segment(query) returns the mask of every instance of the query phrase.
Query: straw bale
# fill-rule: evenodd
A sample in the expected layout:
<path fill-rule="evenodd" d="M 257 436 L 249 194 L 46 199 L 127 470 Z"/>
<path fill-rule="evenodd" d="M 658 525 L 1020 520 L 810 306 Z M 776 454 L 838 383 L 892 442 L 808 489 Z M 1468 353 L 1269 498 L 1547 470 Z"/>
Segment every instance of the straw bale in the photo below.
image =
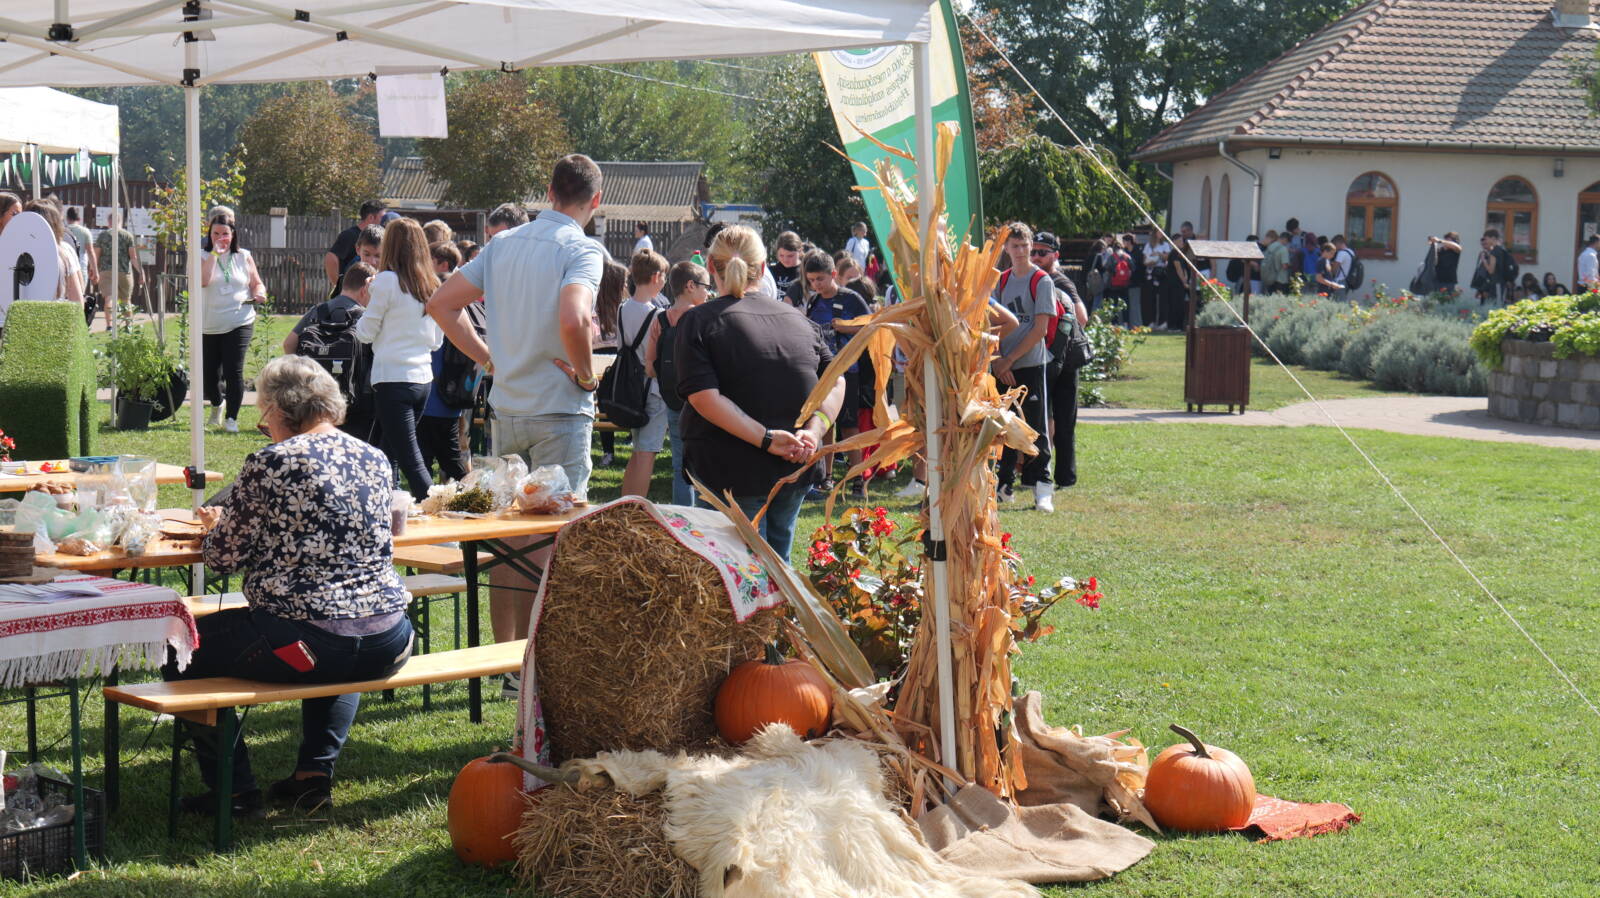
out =
<path fill-rule="evenodd" d="M 699 877 L 694 868 L 673 853 L 663 833 L 665 814 L 661 792 L 635 797 L 613 789 L 580 793 L 562 785 L 535 792 L 514 840 L 519 853 L 515 870 L 520 881 L 548 898 L 697 898 Z"/>
<path fill-rule="evenodd" d="M 779 615 L 776 610 L 761 611 L 740 625 L 735 622 L 728 597 L 714 565 L 678 544 L 643 508 L 631 503 L 614 506 L 569 525 L 553 558 L 535 647 L 537 683 L 552 759 L 557 763 L 618 749 L 671 751 L 701 749 L 717 739 L 712 710 L 715 692 L 734 665 L 762 656 L 762 645 L 776 637 Z"/>

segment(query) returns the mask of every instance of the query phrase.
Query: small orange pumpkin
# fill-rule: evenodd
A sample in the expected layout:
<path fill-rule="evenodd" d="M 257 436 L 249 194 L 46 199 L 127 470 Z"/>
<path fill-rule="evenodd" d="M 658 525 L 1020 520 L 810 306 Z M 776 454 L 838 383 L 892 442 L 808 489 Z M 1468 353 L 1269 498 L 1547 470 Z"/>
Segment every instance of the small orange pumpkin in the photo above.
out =
<path fill-rule="evenodd" d="M 1189 741 L 1168 747 L 1158 755 L 1148 772 L 1143 800 L 1146 807 L 1161 826 L 1184 832 L 1216 832 L 1243 826 L 1248 822 L 1257 795 L 1251 773 L 1246 764 L 1232 752 L 1205 744 L 1190 730 L 1174 724 L 1171 729 Z"/>
<path fill-rule="evenodd" d="M 491 866 L 516 860 L 516 850 L 510 838 L 520 826 L 526 802 L 522 786 L 522 771 L 512 764 L 493 762 L 486 757 L 480 757 L 468 763 L 457 776 L 450 791 L 447 810 L 448 827 L 455 852 L 463 862 Z"/>
<path fill-rule="evenodd" d="M 747 741 L 765 724 L 783 722 L 805 738 L 813 738 L 825 734 L 831 722 L 832 696 L 828 684 L 811 664 L 801 659 L 785 660 L 775 645 L 768 644 L 764 660 L 745 662 L 731 672 L 720 687 L 715 700 L 715 719 L 719 732 L 727 742 L 737 745 Z"/>

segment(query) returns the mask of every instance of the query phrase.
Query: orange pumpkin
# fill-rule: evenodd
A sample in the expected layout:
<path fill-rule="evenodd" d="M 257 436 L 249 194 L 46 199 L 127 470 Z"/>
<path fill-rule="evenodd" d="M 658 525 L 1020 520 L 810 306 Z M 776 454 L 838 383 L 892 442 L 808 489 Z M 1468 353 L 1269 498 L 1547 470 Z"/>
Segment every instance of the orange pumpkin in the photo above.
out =
<path fill-rule="evenodd" d="M 510 838 L 519 827 L 525 807 L 525 799 L 522 787 L 522 771 L 512 764 L 492 762 L 484 756 L 467 763 L 456 778 L 449 793 L 447 817 L 452 844 L 458 856 L 466 863 L 490 866 L 516 860 L 516 851 Z"/>
<path fill-rule="evenodd" d="M 775 645 L 768 644 L 764 660 L 745 662 L 731 672 L 720 687 L 715 700 L 715 720 L 721 736 L 731 744 L 741 744 L 749 740 L 761 727 L 771 723 L 785 723 L 806 739 L 824 735 L 831 723 L 832 697 L 828 684 L 810 663 L 799 659 L 785 660 Z"/>
<path fill-rule="evenodd" d="M 1184 832 L 1216 832 L 1244 826 L 1248 821 L 1256 800 L 1256 792 L 1251 771 L 1238 756 L 1227 750 L 1204 744 L 1193 732 L 1174 724 L 1171 729 L 1189 741 L 1170 746 L 1159 754 L 1148 772 L 1143 800 L 1146 807 L 1161 826 Z"/>

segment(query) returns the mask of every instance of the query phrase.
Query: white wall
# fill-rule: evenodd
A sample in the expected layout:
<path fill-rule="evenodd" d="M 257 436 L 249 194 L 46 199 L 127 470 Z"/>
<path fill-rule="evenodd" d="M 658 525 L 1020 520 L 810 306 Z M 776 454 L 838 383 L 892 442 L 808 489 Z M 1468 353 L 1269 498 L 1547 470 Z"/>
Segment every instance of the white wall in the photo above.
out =
<path fill-rule="evenodd" d="M 1459 273 L 1463 286 L 1470 279 L 1478 241 L 1484 229 L 1488 190 L 1501 178 L 1516 175 L 1533 184 L 1538 197 L 1537 262 L 1522 265 L 1523 272 L 1554 272 L 1561 283 L 1572 285 L 1578 248 L 1578 194 L 1600 180 L 1600 159 L 1564 157 L 1565 175 L 1553 176 L 1553 156 L 1283 149 L 1280 160 L 1269 159 L 1267 149 L 1244 150 L 1235 154 L 1243 163 L 1261 172 L 1263 180 L 1260 230 L 1281 229 L 1289 217 L 1299 217 L 1302 227 L 1325 237 L 1343 232 L 1345 196 L 1353 179 L 1367 171 L 1380 171 L 1393 181 L 1399 193 L 1397 259 L 1366 259 L 1367 294 L 1377 282 L 1396 292 L 1407 286 L 1427 251 L 1426 237 L 1454 230 L 1462 234 L 1464 250 Z M 1174 228 L 1186 219 L 1199 224 L 1201 186 L 1206 175 L 1211 176 L 1213 223 L 1220 206 L 1216 196 L 1223 173 L 1229 174 L 1232 192 L 1232 214 L 1227 236 L 1213 230 L 1213 239 L 1244 239 L 1250 228 L 1251 176 L 1217 156 L 1175 164 L 1172 204 Z"/>

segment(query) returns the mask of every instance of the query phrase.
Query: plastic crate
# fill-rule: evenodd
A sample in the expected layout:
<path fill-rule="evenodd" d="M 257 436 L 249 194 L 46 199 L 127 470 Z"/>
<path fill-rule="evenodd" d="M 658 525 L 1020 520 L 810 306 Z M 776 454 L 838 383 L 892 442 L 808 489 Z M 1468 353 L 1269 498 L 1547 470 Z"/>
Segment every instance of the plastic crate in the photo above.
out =
<path fill-rule="evenodd" d="M 19 880 L 37 876 L 45 876 L 70 872 L 74 867 L 73 844 L 74 820 L 65 823 L 0 835 L 0 878 Z M 102 791 L 85 787 L 83 802 L 87 809 L 85 820 L 85 839 L 87 855 L 92 858 L 105 859 L 105 797 Z M 70 801 L 73 787 L 68 783 L 41 776 L 38 781 L 42 793 L 60 793 Z"/>

